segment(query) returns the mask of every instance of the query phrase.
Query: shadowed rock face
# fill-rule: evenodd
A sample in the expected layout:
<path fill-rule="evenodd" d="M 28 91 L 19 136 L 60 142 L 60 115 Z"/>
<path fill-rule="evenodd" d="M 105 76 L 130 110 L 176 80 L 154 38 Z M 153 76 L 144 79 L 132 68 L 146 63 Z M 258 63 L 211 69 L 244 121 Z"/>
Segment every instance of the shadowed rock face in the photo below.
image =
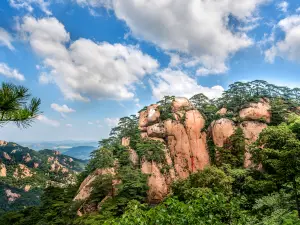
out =
<path fill-rule="evenodd" d="M 244 119 L 245 120 L 264 120 L 268 123 L 269 123 L 271 119 L 271 115 L 270 111 L 271 107 L 268 99 L 259 99 L 261 100 L 257 103 L 250 103 L 249 107 L 242 109 L 239 113 L 240 118 Z"/>
<path fill-rule="evenodd" d="M 115 175 L 115 169 L 113 168 L 107 168 L 103 169 L 97 169 L 94 173 L 89 175 L 81 184 L 78 192 L 74 199 L 75 200 L 86 200 L 90 195 L 92 191 L 92 187 L 91 186 L 92 182 L 96 179 L 96 177 L 100 175 L 104 175 L 108 174 Z"/>

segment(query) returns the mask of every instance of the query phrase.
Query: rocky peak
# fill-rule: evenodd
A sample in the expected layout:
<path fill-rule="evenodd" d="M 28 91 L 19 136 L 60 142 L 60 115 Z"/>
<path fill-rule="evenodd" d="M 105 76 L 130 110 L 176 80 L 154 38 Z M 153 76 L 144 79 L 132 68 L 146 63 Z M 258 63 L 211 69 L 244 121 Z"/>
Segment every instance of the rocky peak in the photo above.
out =
<path fill-rule="evenodd" d="M 244 120 L 263 120 L 267 123 L 270 123 L 271 118 L 271 114 L 270 109 L 271 109 L 270 102 L 267 98 L 261 98 L 259 102 L 255 103 L 250 103 L 249 106 L 243 109 L 239 112 L 239 116 Z"/>

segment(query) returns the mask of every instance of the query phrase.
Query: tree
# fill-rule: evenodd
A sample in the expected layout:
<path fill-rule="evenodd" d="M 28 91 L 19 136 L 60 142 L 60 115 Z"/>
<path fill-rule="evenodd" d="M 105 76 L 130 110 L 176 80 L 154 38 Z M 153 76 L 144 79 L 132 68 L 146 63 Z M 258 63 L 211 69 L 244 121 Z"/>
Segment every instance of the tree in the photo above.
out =
<path fill-rule="evenodd" d="M 263 146 L 260 152 L 261 156 L 261 162 L 266 172 L 270 175 L 271 179 L 275 179 L 282 188 L 285 183 L 285 187 L 288 188 L 290 183 L 293 195 L 298 213 L 298 217 L 300 218 L 300 201 L 298 193 L 298 180 L 300 177 L 300 142 L 297 137 L 292 131 L 286 124 L 281 124 L 281 125 L 267 128 L 262 132 L 258 141 L 258 146 Z"/>
<path fill-rule="evenodd" d="M 34 98 L 30 99 L 31 95 L 28 89 L 22 86 L 18 86 L 13 84 L 7 83 L 2 83 L 0 90 L 0 125 L 4 125 L 9 122 L 14 122 L 18 127 L 25 128 L 31 125 L 35 118 L 40 114 L 39 107 L 41 102 L 39 98 Z"/>

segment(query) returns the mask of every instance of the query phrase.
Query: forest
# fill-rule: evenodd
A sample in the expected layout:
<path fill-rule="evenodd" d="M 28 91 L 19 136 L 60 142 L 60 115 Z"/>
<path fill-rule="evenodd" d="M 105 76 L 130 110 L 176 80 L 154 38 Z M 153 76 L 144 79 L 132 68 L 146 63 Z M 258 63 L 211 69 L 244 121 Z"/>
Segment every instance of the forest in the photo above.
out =
<path fill-rule="evenodd" d="M 193 224 L 232 225 L 244 224 L 251 225 L 300 225 L 300 88 L 279 87 L 260 80 L 249 82 L 238 82 L 231 84 L 219 99 L 210 99 L 201 93 L 189 98 L 195 108 L 199 110 L 205 120 L 204 132 L 209 132 L 211 122 L 225 117 L 236 123 L 242 122 L 238 112 L 250 104 L 263 98 L 269 100 L 271 107 L 271 120 L 255 142 L 246 147 L 246 141 L 242 129 L 236 129 L 234 133 L 223 147 L 216 147 L 209 136 L 207 142 L 210 159 L 210 166 L 191 174 L 187 179 L 178 179 L 172 183 L 171 191 L 161 203 L 151 204 L 147 201 L 147 192 L 149 188 L 147 184 L 148 175 L 141 172 L 140 160 L 136 165 L 130 160 L 128 148 L 134 149 L 139 157 L 163 165 L 161 169 L 163 174 L 170 169 L 166 162 L 163 144 L 158 141 L 141 138 L 139 127 L 139 117 L 132 115 L 120 119 L 118 126 L 112 129 L 109 138 L 99 141 L 99 148 L 91 153 L 91 158 L 84 171 L 78 174 L 76 184 L 65 188 L 53 187 L 49 186 L 42 194 L 40 206 L 27 207 L 22 210 L 9 212 L 1 216 L 0 224 L 25 225 L 96 225 L 100 224 L 109 225 L 121 224 L 162 225 L 176 224 L 181 225 Z M 91 195 L 84 201 L 73 201 L 82 182 L 91 174 L 98 169 L 115 167 L 116 159 L 118 164 L 116 175 L 105 174 L 98 176 L 91 184 L 92 188 Z M 172 110 L 172 102 L 175 96 L 167 96 L 158 102 L 161 121 L 175 119 Z M 251 152 L 252 160 L 256 166 L 245 169 L 243 165 L 246 148 Z M 83 204 L 96 205 L 96 209 L 79 217 L 77 212 Z M 19 124 L 18 114 L 11 113 L 4 117 L 4 122 L 14 119 Z M 131 138 L 129 146 L 120 145 L 123 137 Z M 27 111 L 36 111 L 37 100 L 33 101 Z M 217 113 L 221 108 L 225 108 L 229 111 L 223 116 Z M 116 186 L 113 185 L 115 180 L 120 180 Z M 114 194 L 106 198 L 114 190 Z M 219 151 L 221 157 L 217 156 Z"/>

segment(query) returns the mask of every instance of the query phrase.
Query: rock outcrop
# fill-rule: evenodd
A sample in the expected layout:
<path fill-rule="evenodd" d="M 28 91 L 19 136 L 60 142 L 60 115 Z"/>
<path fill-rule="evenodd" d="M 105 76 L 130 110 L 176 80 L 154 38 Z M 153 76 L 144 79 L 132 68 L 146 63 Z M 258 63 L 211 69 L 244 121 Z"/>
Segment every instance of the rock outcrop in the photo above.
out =
<path fill-rule="evenodd" d="M 0 140 L 0 146 L 5 146 L 9 143 L 5 141 L 3 141 L 5 140 Z"/>
<path fill-rule="evenodd" d="M 251 144 L 257 140 L 259 136 L 259 134 L 268 126 L 264 123 L 263 123 L 255 121 L 245 121 L 240 124 L 240 126 L 243 131 L 245 139 L 247 145 Z M 251 158 L 251 154 L 249 153 L 247 147 L 246 149 L 244 163 L 244 167 L 247 168 L 251 166 L 252 165 Z"/>
<path fill-rule="evenodd" d="M 23 157 L 23 161 L 27 163 L 28 162 L 30 162 L 32 158 L 31 157 L 29 153 L 28 153 L 24 156 Z"/>
<path fill-rule="evenodd" d="M 31 188 L 31 185 L 25 185 L 24 190 L 24 192 L 29 192 Z"/>
<path fill-rule="evenodd" d="M 227 108 L 220 108 L 222 109 L 218 110 L 216 114 L 221 115 L 219 116 L 223 116 L 226 115 L 227 111 Z"/>
<path fill-rule="evenodd" d="M 81 184 L 78 192 L 74 199 L 75 200 L 86 200 L 90 195 L 92 191 L 92 187 L 91 185 L 93 181 L 97 178 L 97 176 L 109 174 L 111 175 L 115 175 L 115 169 L 113 168 L 107 168 L 103 169 L 98 169 L 88 176 Z"/>
<path fill-rule="evenodd" d="M 223 147 L 226 142 L 230 136 L 231 136 L 234 134 L 236 127 L 234 123 L 234 122 L 229 119 L 225 118 L 221 118 L 221 119 L 212 122 L 210 129 L 214 144 L 218 147 Z"/>
<path fill-rule="evenodd" d="M 258 103 L 251 103 L 250 102 L 249 107 L 242 109 L 239 113 L 240 118 L 241 118 L 244 120 L 263 120 L 268 123 L 270 122 L 271 118 L 271 113 L 270 111 L 271 107 L 268 99 L 262 97 Z"/>
<path fill-rule="evenodd" d="M 25 165 L 23 164 L 19 164 L 17 168 L 15 170 L 13 174 L 13 178 L 14 177 L 17 179 L 21 178 L 22 179 L 28 177 L 32 177 L 33 175 L 33 174 L 29 168 Z"/>
<path fill-rule="evenodd" d="M 21 195 L 16 193 L 13 193 L 10 189 L 6 189 L 5 192 L 7 198 L 9 202 L 14 202 L 16 200 L 21 197 Z"/>
<path fill-rule="evenodd" d="M 6 152 L 3 152 L 3 156 L 5 159 L 10 161 L 11 159 L 10 155 Z"/>
<path fill-rule="evenodd" d="M 7 170 L 5 164 L 1 163 L 0 166 L 0 177 L 6 177 L 7 175 Z"/>

